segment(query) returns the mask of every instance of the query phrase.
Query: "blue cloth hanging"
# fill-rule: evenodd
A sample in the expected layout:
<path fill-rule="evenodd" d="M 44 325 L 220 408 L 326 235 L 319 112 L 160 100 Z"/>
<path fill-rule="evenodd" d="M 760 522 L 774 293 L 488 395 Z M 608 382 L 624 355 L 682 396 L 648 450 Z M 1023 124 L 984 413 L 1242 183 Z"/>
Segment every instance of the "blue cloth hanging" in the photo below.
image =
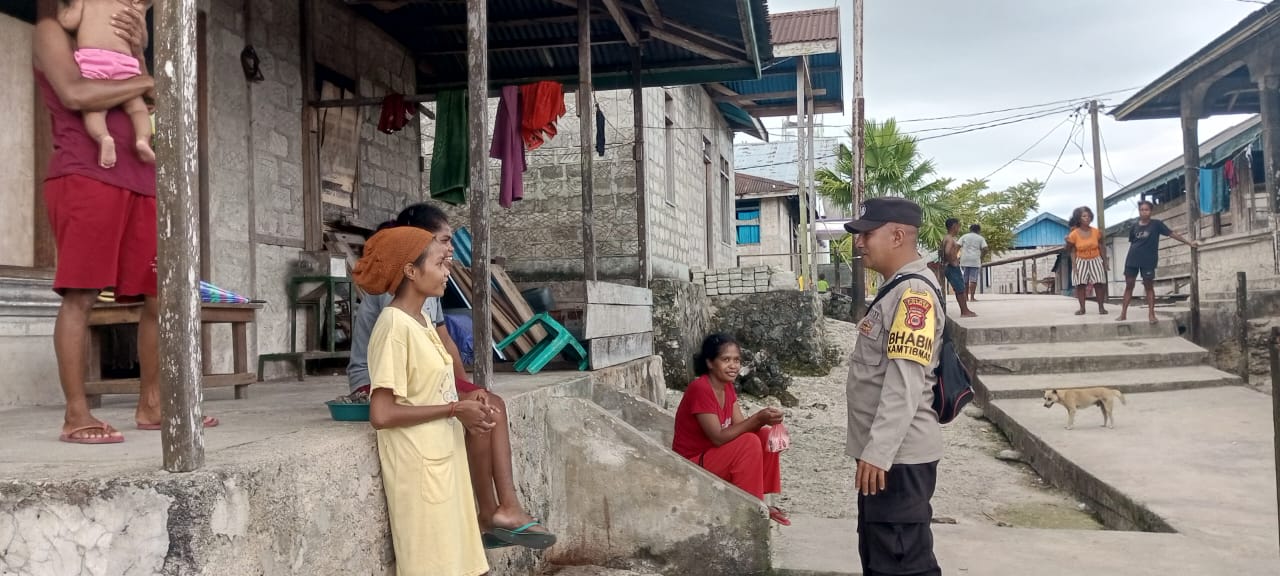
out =
<path fill-rule="evenodd" d="M 1211 214 L 1215 213 L 1214 206 L 1216 184 L 1216 170 L 1212 168 L 1201 168 L 1199 171 L 1199 195 L 1198 195 L 1200 210 L 1201 214 Z"/>

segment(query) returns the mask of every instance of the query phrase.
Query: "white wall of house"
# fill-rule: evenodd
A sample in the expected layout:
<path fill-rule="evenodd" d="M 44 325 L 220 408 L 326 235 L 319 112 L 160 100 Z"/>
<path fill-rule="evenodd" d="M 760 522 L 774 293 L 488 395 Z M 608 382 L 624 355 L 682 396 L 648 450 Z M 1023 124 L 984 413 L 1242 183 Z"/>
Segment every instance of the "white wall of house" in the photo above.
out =
<path fill-rule="evenodd" d="M 305 239 L 303 187 L 303 99 L 299 3 L 286 0 L 203 0 L 197 4 L 205 20 L 204 47 L 209 82 L 199 87 L 207 101 L 208 187 L 209 269 L 206 280 L 246 296 L 267 301 L 250 336 L 250 362 L 258 354 L 289 350 L 286 282 Z M 411 94 L 415 85 L 414 63 L 403 47 L 357 16 L 339 0 L 317 0 L 316 62 L 350 79 L 359 97 L 381 97 L 391 90 Z M 52 315 L 57 311 L 47 280 L 6 282 L 0 277 L 0 327 L 0 359 L 25 358 L 32 369 L 16 378 L 0 379 L 0 405 L 61 403 L 52 353 Z M 403 206 L 421 198 L 420 137 L 415 124 L 392 136 L 376 132 L 377 109 L 360 109 L 358 158 L 351 161 L 358 175 L 350 208 L 325 206 L 329 218 L 341 216 L 369 226 L 393 216 Z M 0 15 L 0 69 L 10 80 L 2 87 L 7 125 L 27 128 L 0 133 L 1 160 L 32 164 L 31 120 L 44 112 L 43 106 L 32 104 L 29 25 Z M 30 182 L 32 172 L 6 166 L 0 175 L 4 206 L 31 206 L 39 187 Z M 211 352 L 215 371 L 231 371 L 230 328 L 216 327 Z M 263 82 L 247 82 L 239 58 L 246 45 L 252 45 L 260 58 Z M 283 363 L 267 367 L 267 378 L 286 375 L 291 368 Z M 299 323 L 299 344 L 306 329 Z"/>
<path fill-rule="evenodd" d="M 732 133 L 703 87 L 699 86 L 644 89 L 647 204 L 649 215 L 649 242 L 654 277 L 689 278 L 690 267 L 732 266 L 736 260 L 733 215 L 734 198 Z M 526 155 L 527 170 L 524 174 L 524 199 L 505 209 L 497 205 L 501 166 L 495 159 L 490 162 L 490 197 L 494 203 L 490 226 L 492 255 L 504 257 L 511 276 L 524 280 L 549 280 L 581 278 L 583 269 L 580 134 L 576 94 L 565 95 L 566 113 L 557 124 L 557 136 Z M 601 279 L 633 283 L 639 278 L 636 167 L 633 154 L 635 132 L 631 90 L 599 91 L 594 98 L 606 118 L 604 155 L 593 157 L 593 207 L 598 268 Z M 424 160 L 429 170 L 434 144 L 434 121 L 423 120 Z M 470 225 L 469 204 L 448 207 L 454 225 Z M 489 102 L 490 127 L 496 114 L 497 99 Z M 424 194 L 429 195 L 429 174 L 423 177 Z M 595 104 L 586 117 L 595 122 Z"/>
<path fill-rule="evenodd" d="M 759 219 L 755 221 L 741 220 L 737 222 L 737 226 L 759 226 L 759 242 L 752 244 L 737 244 L 737 254 L 740 267 L 763 265 L 780 267 L 786 270 L 794 271 L 793 240 L 795 226 L 788 207 L 789 198 L 783 197 L 759 198 Z"/>

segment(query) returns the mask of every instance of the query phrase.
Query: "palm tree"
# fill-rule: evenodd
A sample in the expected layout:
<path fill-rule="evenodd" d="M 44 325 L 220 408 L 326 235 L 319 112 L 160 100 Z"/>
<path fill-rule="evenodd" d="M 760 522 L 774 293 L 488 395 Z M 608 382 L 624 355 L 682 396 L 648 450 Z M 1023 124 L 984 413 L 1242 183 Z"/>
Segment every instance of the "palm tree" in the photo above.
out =
<path fill-rule="evenodd" d="M 907 198 L 919 204 L 924 211 L 924 223 L 921 229 L 920 242 L 928 247 L 937 247 L 946 235 L 945 220 L 951 211 L 944 195 L 951 180 L 936 177 L 936 169 L 932 160 L 922 158 L 915 137 L 899 132 L 894 118 L 881 123 L 869 119 L 865 126 L 866 155 L 865 172 L 866 183 L 865 192 L 867 198 L 894 196 Z M 841 143 L 838 150 L 835 170 L 823 168 L 816 171 L 817 192 L 837 205 L 849 206 L 852 201 L 851 181 L 852 161 L 850 149 Z M 847 134 L 852 141 L 852 133 L 848 130 Z"/>

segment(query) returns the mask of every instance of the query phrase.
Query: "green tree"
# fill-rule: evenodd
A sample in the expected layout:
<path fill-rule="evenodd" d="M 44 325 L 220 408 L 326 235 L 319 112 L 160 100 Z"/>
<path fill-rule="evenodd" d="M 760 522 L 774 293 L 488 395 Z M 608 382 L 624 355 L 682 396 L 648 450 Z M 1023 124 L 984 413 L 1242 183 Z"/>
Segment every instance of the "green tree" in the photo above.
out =
<path fill-rule="evenodd" d="M 934 161 L 922 157 L 916 137 L 899 132 L 895 119 L 891 118 L 882 123 L 870 120 L 865 123 L 865 190 L 866 198 L 894 196 L 907 198 L 919 204 L 924 212 L 924 224 L 921 229 L 921 243 L 928 248 L 936 248 L 946 233 L 944 224 L 951 211 L 945 199 L 951 180 L 937 177 Z M 820 169 L 815 172 L 818 193 L 838 205 L 849 206 L 852 201 L 851 175 L 852 171 L 852 157 L 849 147 L 842 144 L 838 147 L 836 169 Z M 852 139 L 850 130 L 847 135 Z"/>
<path fill-rule="evenodd" d="M 1012 248 L 1014 240 L 1013 230 L 1039 207 L 1039 197 L 1044 188 L 1044 183 L 1034 180 L 1028 180 L 1002 190 L 990 190 L 987 180 L 970 179 L 957 186 L 948 189 L 943 195 L 942 201 L 950 207 L 952 216 L 959 218 L 967 232 L 968 225 L 975 223 L 982 225 L 982 233 L 988 242 L 991 254 L 998 254 Z"/>

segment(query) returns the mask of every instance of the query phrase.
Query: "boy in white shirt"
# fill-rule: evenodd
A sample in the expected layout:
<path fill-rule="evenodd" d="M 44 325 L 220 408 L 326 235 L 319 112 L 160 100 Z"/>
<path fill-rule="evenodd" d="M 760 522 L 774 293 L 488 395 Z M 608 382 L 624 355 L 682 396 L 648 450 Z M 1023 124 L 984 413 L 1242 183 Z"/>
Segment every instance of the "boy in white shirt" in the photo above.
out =
<path fill-rule="evenodd" d="M 960 264 L 968 290 L 969 302 L 976 301 L 975 296 L 981 271 L 982 261 L 989 251 L 988 243 L 981 234 L 981 226 L 973 223 L 970 227 L 970 232 L 960 237 L 957 242 L 960 247 Z"/>

